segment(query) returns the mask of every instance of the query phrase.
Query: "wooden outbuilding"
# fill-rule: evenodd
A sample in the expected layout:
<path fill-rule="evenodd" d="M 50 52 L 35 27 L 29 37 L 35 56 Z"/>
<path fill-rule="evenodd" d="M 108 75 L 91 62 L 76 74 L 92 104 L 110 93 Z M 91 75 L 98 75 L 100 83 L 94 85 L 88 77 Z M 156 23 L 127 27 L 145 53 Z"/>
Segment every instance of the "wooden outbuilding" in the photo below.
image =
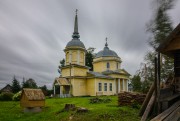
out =
<path fill-rule="evenodd" d="M 180 69 L 180 23 L 170 34 L 164 41 L 165 42 L 161 43 L 157 49 L 158 54 L 158 58 L 155 58 L 155 80 L 150 89 L 141 107 L 139 115 L 142 116 L 141 121 L 146 121 L 147 117 L 151 114 L 151 118 L 154 117 L 151 121 L 179 121 L 180 117 Z M 161 83 L 160 72 L 161 64 L 160 59 L 161 61 L 160 53 L 164 54 L 174 59 L 174 76 L 172 79 L 168 79 L 168 84 L 169 85 L 164 88 L 160 88 L 160 81 Z"/>
<path fill-rule="evenodd" d="M 7 92 L 10 93 L 8 92 L 12 93 L 12 86 L 8 84 L 5 86 L 5 87 L 0 90 L 2 92 Z"/>
<path fill-rule="evenodd" d="M 34 89 L 24 88 L 21 95 L 20 102 L 20 106 L 26 110 L 26 112 L 28 108 L 29 110 L 31 109 L 32 111 L 32 109 L 37 107 L 40 108 L 45 106 L 45 97 L 41 89 Z M 32 112 L 30 111 L 28 111 L 28 112 Z"/>
<path fill-rule="evenodd" d="M 175 91 L 180 92 L 180 23 L 171 33 L 164 42 L 165 43 L 160 44 L 160 45 L 157 50 L 157 51 L 166 55 L 173 58 L 174 60 L 174 73 L 175 73 L 174 77 L 175 77 L 174 79 Z"/>

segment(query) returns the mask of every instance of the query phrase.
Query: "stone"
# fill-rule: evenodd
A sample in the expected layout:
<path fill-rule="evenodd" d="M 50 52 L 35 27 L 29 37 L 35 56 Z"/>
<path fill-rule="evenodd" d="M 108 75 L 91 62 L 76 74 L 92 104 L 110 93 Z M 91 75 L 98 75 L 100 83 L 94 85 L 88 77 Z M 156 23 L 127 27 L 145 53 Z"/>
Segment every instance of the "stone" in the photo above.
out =
<path fill-rule="evenodd" d="M 89 111 L 87 108 L 81 107 L 77 109 L 77 113 L 85 113 Z"/>

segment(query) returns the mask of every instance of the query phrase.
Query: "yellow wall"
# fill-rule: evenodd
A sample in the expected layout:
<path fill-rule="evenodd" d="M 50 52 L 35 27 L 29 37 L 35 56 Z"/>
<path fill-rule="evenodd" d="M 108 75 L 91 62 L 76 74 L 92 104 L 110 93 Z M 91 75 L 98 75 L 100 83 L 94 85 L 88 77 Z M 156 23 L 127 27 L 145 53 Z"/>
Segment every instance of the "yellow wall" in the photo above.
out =
<path fill-rule="evenodd" d="M 94 96 L 96 96 L 95 89 L 95 80 L 97 79 L 93 78 L 91 79 L 87 79 L 87 88 L 86 86 L 87 95 Z"/>
<path fill-rule="evenodd" d="M 104 67 L 103 63 L 99 62 L 97 63 L 93 63 L 93 67 L 95 72 L 103 72 L 101 71 L 105 70 L 105 65 Z"/>
<path fill-rule="evenodd" d="M 125 75 L 115 74 L 110 74 L 108 75 L 114 78 L 118 78 L 129 79 L 129 76 Z"/>
<path fill-rule="evenodd" d="M 75 78 L 71 80 L 72 84 L 72 92 L 73 96 L 83 96 L 85 95 L 96 96 L 96 94 L 101 93 L 103 95 L 114 95 L 115 93 L 115 81 L 113 80 L 104 79 L 96 78 L 86 79 L 88 80 L 84 79 L 79 79 Z M 99 85 L 97 84 L 102 83 L 102 91 L 99 91 L 99 87 L 98 87 Z M 107 91 L 104 91 L 104 83 L 107 83 Z M 112 91 L 110 91 L 110 83 L 112 83 Z"/>
<path fill-rule="evenodd" d="M 97 58 L 93 60 L 93 65 L 95 73 L 96 72 L 102 72 L 108 70 L 115 70 L 120 69 L 120 64 L 121 66 L 120 59 L 119 58 L 111 57 L 100 57 L 102 58 Z M 107 69 L 107 65 L 108 61 L 110 65 L 110 67 L 111 68 Z M 118 69 L 117 66 L 117 62 L 118 64 Z"/>
<path fill-rule="evenodd" d="M 114 80 L 102 79 L 96 78 L 96 83 L 95 81 L 96 85 L 95 83 L 96 87 L 96 93 L 102 92 L 102 95 L 114 95 L 115 93 L 115 81 Z M 102 85 L 102 91 L 99 91 L 99 86 L 98 88 L 99 84 L 100 82 Z M 107 91 L 104 91 L 104 83 L 107 83 Z M 109 84 L 112 83 L 112 91 L 109 90 Z"/>
<path fill-rule="evenodd" d="M 84 68 L 73 67 L 73 72 L 74 76 L 87 76 L 87 73 L 88 69 Z"/>
<path fill-rule="evenodd" d="M 78 79 L 74 78 L 73 80 L 72 78 L 72 95 L 75 96 L 82 96 L 87 95 L 86 90 L 86 79 Z"/>
<path fill-rule="evenodd" d="M 87 73 L 88 69 L 87 68 L 75 67 L 72 66 L 71 71 L 71 76 L 87 76 Z M 62 68 L 61 72 L 62 76 L 63 77 L 70 76 L 70 68 Z"/>
<path fill-rule="evenodd" d="M 78 54 L 77 50 L 73 50 L 72 53 L 72 57 L 71 64 L 77 64 L 77 52 Z"/>
<path fill-rule="evenodd" d="M 62 68 L 61 71 L 62 77 L 70 76 L 70 68 Z M 71 70 L 71 76 L 72 74 L 72 68 Z"/>
<path fill-rule="evenodd" d="M 72 64 L 74 64 L 83 65 L 84 67 L 85 63 L 85 58 L 84 60 L 85 56 L 85 51 L 77 48 L 78 49 L 69 49 L 65 51 L 66 61 L 65 59 L 65 64 L 68 65 L 71 63 Z"/>

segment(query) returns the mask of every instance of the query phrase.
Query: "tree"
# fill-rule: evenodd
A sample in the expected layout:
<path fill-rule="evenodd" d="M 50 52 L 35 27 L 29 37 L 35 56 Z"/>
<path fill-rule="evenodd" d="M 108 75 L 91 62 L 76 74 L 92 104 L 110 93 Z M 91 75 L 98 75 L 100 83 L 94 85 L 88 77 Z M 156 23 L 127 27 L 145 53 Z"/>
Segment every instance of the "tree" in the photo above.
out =
<path fill-rule="evenodd" d="M 86 66 L 90 67 L 90 71 L 93 71 L 93 63 L 92 65 L 93 60 L 93 56 L 91 52 L 87 52 L 86 55 Z"/>
<path fill-rule="evenodd" d="M 85 63 L 86 61 L 85 65 L 89 67 L 90 67 L 90 71 L 93 71 L 93 57 L 94 59 L 93 53 L 95 48 L 91 48 L 93 47 L 89 48 L 88 47 L 85 57 Z"/>
<path fill-rule="evenodd" d="M 45 85 L 41 87 L 39 87 L 43 92 L 46 97 L 48 94 L 48 90 L 46 85 Z"/>
<path fill-rule="evenodd" d="M 132 84 L 133 91 L 135 91 L 140 92 L 141 90 L 141 79 L 139 75 L 139 74 L 135 75 L 134 75 L 131 82 Z"/>
<path fill-rule="evenodd" d="M 173 29 L 171 20 L 170 19 L 170 18 L 167 13 L 168 10 L 172 9 L 175 0 L 156 0 L 155 5 L 153 6 L 157 6 L 157 10 L 156 8 L 155 11 L 154 18 L 148 23 L 147 28 L 147 32 L 149 32 L 151 34 L 149 44 L 156 50 L 160 43 L 161 43 L 166 40 L 165 39 Z"/>
<path fill-rule="evenodd" d="M 20 91 L 21 89 L 21 87 L 18 80 L 15 78 L 15 75 L 12 82 L 12 89 L 13 93 L 16 93 Z"/>
<path fill-rule="evenodd" d="M 36 84 L 35 80 L 31 78 L 25 81 L 23 79 L 22 86 L 24 88 L 38 88 L 38 86 Z"/>
<path fill-rule="evenodd" d="M 60 59 L 60 65 L 58 67 L 58 72 L 61 73 L 61 68 L 65 66 L 65 61 L 64 57 L 61 61 Z"/>
<path fill-rule="evenodd" d="M 147 81 L 154 81 L 154 59 L 157 55 L 156 50 L 159 45 L 163 42 L 164 42 L 167 37 L 173 29 L 172 27 L 172 23 L 169 16 L 168 15 L 167 11 L 171 9 L 172 9 L 173 5 L 175 0 L 156 0 L 155 6 L 159 6 L 155 10 L 154 18 L 151 20 L 147 26 L 147 32 L 151 33 L 150 34 L 150 38 L 149 43 L 152 48 L 153 46 L 154 51 L 152 52 L 147 53 L 147 54 L 145 57 L 145 62 L 147 65 L 147 74 L 148 76 Z M 165 55 L 161 55 L 161 75 L 160 75 L 162 80 L 166 80 L 169 74 L 172 74 L 173 68 L 173 60 Z"/>

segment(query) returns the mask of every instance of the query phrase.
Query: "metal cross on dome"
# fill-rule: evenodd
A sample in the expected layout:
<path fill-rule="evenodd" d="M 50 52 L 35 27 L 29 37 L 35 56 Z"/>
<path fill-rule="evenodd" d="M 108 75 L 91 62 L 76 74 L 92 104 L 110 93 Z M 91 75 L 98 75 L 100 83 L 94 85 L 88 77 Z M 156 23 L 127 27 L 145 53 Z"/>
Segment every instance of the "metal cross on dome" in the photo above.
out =
<path fill-rule="evenodd" d="M 105 46 L 107 47 L 108 46 L 107 41 L 107 36 L 105 40 L 106 40 L 106 42 Z"/>
<path fill-rule="evenodd" d="M 76 15 L 77 15 L 78 9 L 76 9 L 75 13 L 76 11 Z"/>

